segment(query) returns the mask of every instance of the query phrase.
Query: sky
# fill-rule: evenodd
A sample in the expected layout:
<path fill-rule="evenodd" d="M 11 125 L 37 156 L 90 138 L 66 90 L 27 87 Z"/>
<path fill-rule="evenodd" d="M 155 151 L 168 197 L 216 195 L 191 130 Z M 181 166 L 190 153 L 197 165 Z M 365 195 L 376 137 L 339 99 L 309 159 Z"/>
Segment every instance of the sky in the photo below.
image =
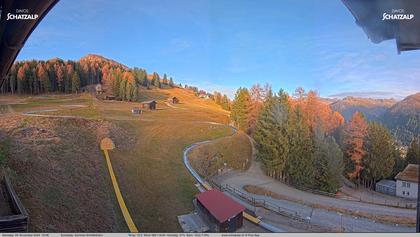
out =
<path fill-rule="evenodd" d="M 130 67 L 138 67 L 146 69 L 150 73 L 155 71 L 161 74 L 166 73 L 179 83 L 197 86 L 210 92 L 216 90 L 233 96 L 237 88 L 268 83 L 277 91 L 282 88 L 291 93 L 299 86 L 309 89 L 317 90 L 322 97 L 341 97 L 348 96 L 401 99 L 406 96 L 420 91 L 419 77 L 420 73 L 420 50 L 405 52 L 398 55 L 394 40 L 383 41 L 379 44 L 372 43 L 360 27 L 355 24 L 355 19 L 341 1 L 335 0 L 175 0 L 121 0 L 117 1 L 101 0 L 60 0 L 33 32 L 18 56 L 18 60 L 58 58 L 76 60 L 88 54 L 98 54 L 117 61 Z"/>

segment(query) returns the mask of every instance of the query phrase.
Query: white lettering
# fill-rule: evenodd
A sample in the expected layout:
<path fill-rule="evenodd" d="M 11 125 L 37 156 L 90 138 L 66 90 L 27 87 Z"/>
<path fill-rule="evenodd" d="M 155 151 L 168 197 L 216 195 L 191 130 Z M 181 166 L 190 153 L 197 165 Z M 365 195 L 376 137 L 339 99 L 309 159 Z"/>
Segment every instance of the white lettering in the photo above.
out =
<path fill-rule="evenodd" d="M 383 12 L 382 21 L 387 20 L 412 20 L 414 18 L 414 14 L 392 14 L 384 13 Z"/>
<path fill-rule="evenodd" d="M 7 16 L 7 20 L 6 18 L 7 22 L 9 20 L 34 20 L 38 18 L 38 14 L 14 14 L 8 13 Z"/>

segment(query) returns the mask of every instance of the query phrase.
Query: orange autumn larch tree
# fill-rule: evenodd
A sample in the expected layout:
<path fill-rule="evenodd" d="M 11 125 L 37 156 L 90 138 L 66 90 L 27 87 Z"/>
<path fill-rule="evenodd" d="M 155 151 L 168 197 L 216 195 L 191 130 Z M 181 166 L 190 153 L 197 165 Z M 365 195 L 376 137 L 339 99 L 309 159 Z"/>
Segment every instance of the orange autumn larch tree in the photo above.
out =
<path fill-rule="evenodd" d="M 57 64 L 55 65 L 56 77 L 58 89 L 60 92 L 64 92 L 64 79 L 65 73 L 64 69 L 61 65 Z"/>
<path fill-rule="evenodd" d="M 296 88 L 295 98 L 292 104 L 295 108 L 298 104 L 302 110 L 305 119 L 311 131 L 314 131 L 316 127 L 320 128 L 327 134 L 331 134 L 340 126 L 344 123 L 344 119 L 342 115 L 338 112 L 334 112 L 326 102 L 322 101 L 317 92 L 310 90 L 307 94 L 302 87 Z"/>
<path fill-rule="evenodd" d="M 346 162 L 346 169 L 348 177 L 354 181 L 356 180 L 360 181 L 360 174 L 363 168 L 363 164 L 362 159 L 366 152 L 363 147 L 365 136 L 366 138 L 368 125 L 362 113 L 356 111 L 353 115 L 349 122 L 345 124 L 343 132 L 343 137 L 344 155 Z"/>

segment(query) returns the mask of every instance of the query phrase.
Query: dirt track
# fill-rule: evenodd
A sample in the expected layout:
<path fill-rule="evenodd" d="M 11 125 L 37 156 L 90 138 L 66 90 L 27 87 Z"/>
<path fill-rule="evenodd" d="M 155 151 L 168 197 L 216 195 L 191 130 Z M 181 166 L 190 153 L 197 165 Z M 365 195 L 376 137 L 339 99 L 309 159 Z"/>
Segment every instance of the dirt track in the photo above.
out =
<path fill-rule="evenodd" d="M 402 218 L 415 218 L 415 210 L 390 207 L 346 200 L 324 196 L 306 192 L 299 190 L 266 176 L 262 171 L 260 162 L 255 160 L 255 150 L 254 148 L 252 164 L 249 169 L 244 172 L 232 171 L 216 177 L 216 181 L 223 185 L 227 184 L 240 190 L 246 192 L 243 188 L 246 185 L 253 185 L 258 186 L 285 197 L 287 200 L 274 199 L 270 197 L 247 193 L 256 198 L 261 198 L 297 212 L 303 218 L 311 218 L 311 223 L 330 228 L 334 228 L 341 227 L 341 217 L 343 221 L 343 226 L 346 231 L 355 232 L 413 232 L 415 228 L 387 223 L 379 223 L 375 220 L 371 220 L 342 214 L 335 211 L 330 210 L 336 208 L 337 210 L 344 209 L 354 212 L 367 213 L 374 215 L 378 215 Z M 315 206 L 332 207 L 328 210 L 321 208 L 312 208 Z"/>

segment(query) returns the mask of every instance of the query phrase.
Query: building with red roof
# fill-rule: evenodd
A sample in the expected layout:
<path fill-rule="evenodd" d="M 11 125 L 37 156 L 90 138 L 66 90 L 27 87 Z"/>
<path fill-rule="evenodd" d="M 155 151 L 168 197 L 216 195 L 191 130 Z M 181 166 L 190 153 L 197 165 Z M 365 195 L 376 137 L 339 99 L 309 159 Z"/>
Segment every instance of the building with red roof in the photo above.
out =
<path fill-rule="evenodd" d="M 216 189 L 212 189 L 199 194 L 196 197 L 197 202 L 197 206 L 202 215 L 209 223 L 213 231 L 222 232 L 234 232 L 243 225 L 243 212 L 246 208 L 222 192 Z"/>

